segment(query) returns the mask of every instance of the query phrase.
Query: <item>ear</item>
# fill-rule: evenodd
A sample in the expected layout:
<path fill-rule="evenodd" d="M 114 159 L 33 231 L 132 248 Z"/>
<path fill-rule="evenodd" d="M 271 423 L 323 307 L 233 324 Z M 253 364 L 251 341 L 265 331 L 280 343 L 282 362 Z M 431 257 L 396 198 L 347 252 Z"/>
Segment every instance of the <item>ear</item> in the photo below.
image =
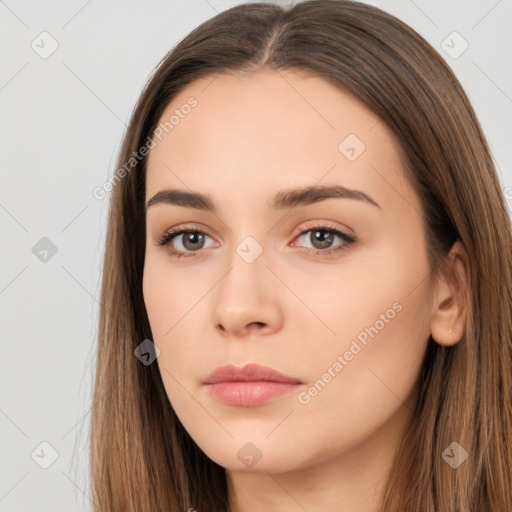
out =
<path fill-rule="evenodd" d="M 453 245 L 446 257 L 446 268 L 438 278 L 433 297 L 430 331 L 432 337 L 439 345 L 450 346 L 459 342 L 465 333 L 467 304 L 467 298 L 470 288 L 470 271 L 469 260 L 466 249 L 458 239 Z"/>

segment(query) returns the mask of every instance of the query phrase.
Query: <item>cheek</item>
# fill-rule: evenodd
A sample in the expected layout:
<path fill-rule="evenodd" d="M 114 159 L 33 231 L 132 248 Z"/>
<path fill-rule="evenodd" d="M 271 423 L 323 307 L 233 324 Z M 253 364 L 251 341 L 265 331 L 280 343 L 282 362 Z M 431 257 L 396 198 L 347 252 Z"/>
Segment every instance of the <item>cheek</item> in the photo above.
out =
<path fill-rule="evenodd" d="M 159 338 L 171 325 L 164 325 L 166 318 L 168 321 L 173 320 L 165 313 L 173 311 L 169 296 L 165 294 L 167 278 L 165 277 L 165 273 L 160 272 L 160 266 L 150 258 L 145 263 L 143 281 L 143 297 L 153 336 Z"/>
<path fill-rule="evenodd" d="M 181 330 L 186 322 L 186 307 L 188 300 L 186 290 L 182 290 L 179 281 L 173 279 L 165 264 L 150 256 L 146 261 L 143 280 L 143 294 L 154 343 L 160 351 L 156 360 L 167 397 L 175 410 L 181 410 L 187 407 L 187 403 L 183 403 L 185 394 L 179 384 L 183 382 L 182 368 L 186 374 L 190 372 L 186 354 L 190 354 L 193 342 L 190 336 L 184 336 Z M 179 343 L 172 342 L 179 339 Z"/>
<path fill-rule="evenodd" d="M 204 347 L 204 331 L 207 314 L 204 310 L 204 296 L 209 287 L 205 286 L 190 285 L 194 282 L 194 277 L 191 273 L 173 269 L 166 260 L 165 256 L 149 254 L 146 260 L 143 279 L 143 294 L 154 343 L 159 347 L 160 354 L 157 359 L 168 393 L 171 386 L 178 386 L 171 374 L 183 380 L 183 376 L 192 376 L 191 367 L 196 363 Z M 202 321 L 197 321 L 199 315 Z"/>
<path fill-rule="evenodd" d="M 168 257 L 164 254 L 152 250 L 146 252 L 146 256 L 142 286 L 145 305 L 154 338 L 163 341 L 171 337 L 177 325 L 192 307 L 196 296 L 197 287 L 191 286 L 190 281 L 183 273 L 169 265 Z"/>
<path fill-rule="evenodd" d="M 419 260 L 416 265 L 403 266 L 398 258 L 382 258 L 381 271 L 358 276 L 356 271 L 349 278 L 345 277 L 332 281 L 328 289 L 318 290 L 314 298 L 317 308 L 324 308 L 323 320 L 334 332 L 323 337 L 320 351 L 317 343 L 303 346 L 306 350 L 304 357 L 311 363 L 310 386 L 298 401 L 312 414 L 321 413 L 330 424 L 349 430 L 355 435 L 354 425 L 370 428 L 385 420 L 399 407 L 412 391 L 420 370 L 428 340 L 429 328 L 429 298 L 426 291 L 426 261 Z"/>
<path fill-rule="evenodd" d="M 361 372 L 354 372 L 353 378 L 368 379 L 369 367 L 377 365 L 390 368 L 391 380 L 397 378 L 413 364 L 414 369 L 421 360 L 423 349 L 428 340 L 429 298 L 426 293 L 428 262 L 422 254 L 420 241 L 401 243 L 398 238 L 395 243 L 382 244 L 369 250 L 361 250 L 345 260 L 338 271 L 323 275 L 316 281 L 309 279 L 307 283 L 298 276 L 291 276 L 290 280 L 295 284 L 294 290 L 298 295 L 307 297 L 307 304 L 315 315 L 311 314 L 297 321 L 302 322 L 300 332 L 307 333 L 310 341 L 304 340 L 305 357 L 307 361 L 315 361 L 315 373 L 325 372 L 337 359 L 338 355 L 345 355 L 350 367 L 361 368 Z"/>
<path fill-rule="evenodd" d="M 362 303 L 364 313 L 355 311 L 353 316 L 341 314 L 335 328 L 341 332 L 348 323 L 351 334 L 342 335 L 334 341 L 324 344 L 321 349 L 312 346 L 300 359 L 308 361 L 311 369 L 310 378 L 303 392 L 296 397 L 294 418 L 287 428 L 275 433 L 274 442 L 287 445 L 290 432 L 305 429 L 316 434 L 311 451 L 321 455 L 334 450 L 348 450 L 381 429 L 400 421 L 414 406 L 414 389 L 420 370 L 428 338 L 421 332 L 421 318 L 425 312 L 421 300 L 395 293 L 374 296 Z M 358 305 L 352 303 L 352 312 Z M 337 432 L 336 438 L 332 438 L 332 432 Z M 383 313 L 385 321 L 378 317 Z"/>
<path fill-rule="evenodd" d="M 379 352 L 378 347 L 403 349 L 404 343 L 422 338 L 427 333 L 428 299 L 425 295 L 425 277 L 428 273 L 427 263 L 418 252 L 418 248 L 405 247 L 396 242 L 360 251 L 346 258 L 338 268 L 320 268 L 315 272 L 310 272 L 307 276 L 293 269 L 281 272 L 286 283 L 293 283 L 294 295 L 303 299 L 303 305 L 292 299 L 284 302 L 285 316 L 301 326 L 298 331 L 304 334 L 301 342 L 308 353 L 304 355 L 307 361 L 326 361 L 349 349 L 354 339 L 364 348 L 374 346 L 376 355 L 388 358 L 389 354 Z M 404 259 L 415 262 L 405 265 Z M 304 314 L 298 315 L 297 310 L 302 310 Z"/>

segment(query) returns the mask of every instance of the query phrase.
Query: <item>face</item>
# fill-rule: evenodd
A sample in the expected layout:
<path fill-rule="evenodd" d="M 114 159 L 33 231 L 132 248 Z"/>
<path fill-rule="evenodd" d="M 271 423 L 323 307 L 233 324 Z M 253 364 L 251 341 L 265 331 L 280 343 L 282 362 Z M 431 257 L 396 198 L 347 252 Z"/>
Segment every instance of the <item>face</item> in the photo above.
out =
<path fill-rule="evenodd" d="M 163 112 L 162 124 L 175 115 L 171 128 L 161 131 L 149 153 L 146 178 L 147 232 L 143 290 L 154 342 L 160 351 L 157 362 L 170 403 L 190 436 L 211 459 L 230 470 L 282 472 L 328 462 L 365 446 L 376 454 L 405 421 L 428 339 L 431 301 L 427 288 L 428 267 L 419 201 L 404 178 L 397 140 L 378 117 L 353 98 L 322 79 L 293 72 L 260 71 L 246 76 L 225 74 L 198 80 L 183 90 Z M 213 370 L 228 363 L 240 367 L 250 363 L 267 366 L 291 378 L 296 384 L 257 382 L 241 384 L 205 384 Z M 206 196 L 202 201 L 164 192 L 176 190 Z M 325 191 L 303 193 L 310 187 Z M 255 382 L 268 377 L 258 376 L 249 377 Z"/>

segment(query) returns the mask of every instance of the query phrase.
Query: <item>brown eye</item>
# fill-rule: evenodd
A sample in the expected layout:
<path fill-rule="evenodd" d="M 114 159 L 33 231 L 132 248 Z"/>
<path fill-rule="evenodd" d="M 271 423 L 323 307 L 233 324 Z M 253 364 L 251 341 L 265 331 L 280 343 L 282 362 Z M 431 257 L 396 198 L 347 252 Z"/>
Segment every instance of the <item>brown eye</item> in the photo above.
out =
<path fill-rule="evenodd" d="M 170 253 L 174 256 L 195 256 L 195 254 L 205 247 L 205 242 L 206 238 L 211 238 L 205 233 L 196 229 L 182 229 L 180 230 L 175 230 L 164 233 L 164 234 L 157 243 L 160 246 L 168 246 Z M 175 247 L 177 243 L 179 247 Z"/>
<path fill-rule="evenodd" d="M 201 249 L 204 244 L 204 234 L 200 232 L 196 231 L 189 231 L 183 233 L 182 243 L 185 249 L 192 251 L 196 250 Z"/>
<path fill-rule="evenodd" d="M 305 238 L 312 247 L 303 247 L 307 252 L 312 251 L 317 255 L 328 255 L 345 249 L 356 242 L 355 238 L 344 233 L 330 226 L 324 225 L 319 226 L 314 226 L 302 231 L 297 239 Z M 340 239 L 342 243 L 338 243 L 336 247 L 333 248 L 336 238 Z"/>
<path fill-rule="evenodd" d="M 333 242 L 334 238 L 334 234 L 327 230 L 322 230 L 318 229 L 316 230 L 311 230 L 310 240 L 315 248 L 320 249 L 328 249 Z"/>

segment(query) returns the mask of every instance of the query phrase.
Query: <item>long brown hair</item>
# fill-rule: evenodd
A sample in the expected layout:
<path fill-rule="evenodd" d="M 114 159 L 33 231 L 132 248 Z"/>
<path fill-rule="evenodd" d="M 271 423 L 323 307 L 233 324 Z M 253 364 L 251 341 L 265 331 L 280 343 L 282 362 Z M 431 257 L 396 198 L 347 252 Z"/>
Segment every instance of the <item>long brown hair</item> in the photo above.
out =
<path fill-rule="evenodd" d="M 393 131 L 400 143 L 406 177 L 420 199 L 432 279 L 442 270 L 445 255 L 458 238 L 470 256 L 470 287 L 467 291 L 467 323 L 464 338 L 454 346 L 439 346 L 431 337 L 418 381 L 418 396 L 411 424 L 399 447 L 382 500 L 382 512 L 504 512 L 512 510 L 512 245 L 511 222 L 489 148 L 468 97 L 448 65 L 420 35 L 396 18 L 375 7 L 347 0 L 303 1 L 287 8 L 265 3 L 244 4 L 226 10 L 196 28 L 167 54 L 150 78 L 134 110 L 119 154 L 117 170 L 134 156 L 153 133 L 166 106 L 181 90 L 198 78 L 225 72 L 252 72 L 263 68 L 301 70 L 325 79 L 362 101 Z M 198 448 L 175 415 L 166 395 L 157 364 L 143 365 L 133 353 L 139 343 L 152 337 L 142 293 L 145 241 L 145 158 L 135 158 L 129 169 L 116 175 L 111 197 L 103 272 L 97 362 L 91 430 L 91 474 L 95 512 L 176 511 L 222 512 L 228 510 L 226 472 Z M 442 459 L 442 452 L 455 441 L 467 451 L 468 459 L 455 470 Z"/>

